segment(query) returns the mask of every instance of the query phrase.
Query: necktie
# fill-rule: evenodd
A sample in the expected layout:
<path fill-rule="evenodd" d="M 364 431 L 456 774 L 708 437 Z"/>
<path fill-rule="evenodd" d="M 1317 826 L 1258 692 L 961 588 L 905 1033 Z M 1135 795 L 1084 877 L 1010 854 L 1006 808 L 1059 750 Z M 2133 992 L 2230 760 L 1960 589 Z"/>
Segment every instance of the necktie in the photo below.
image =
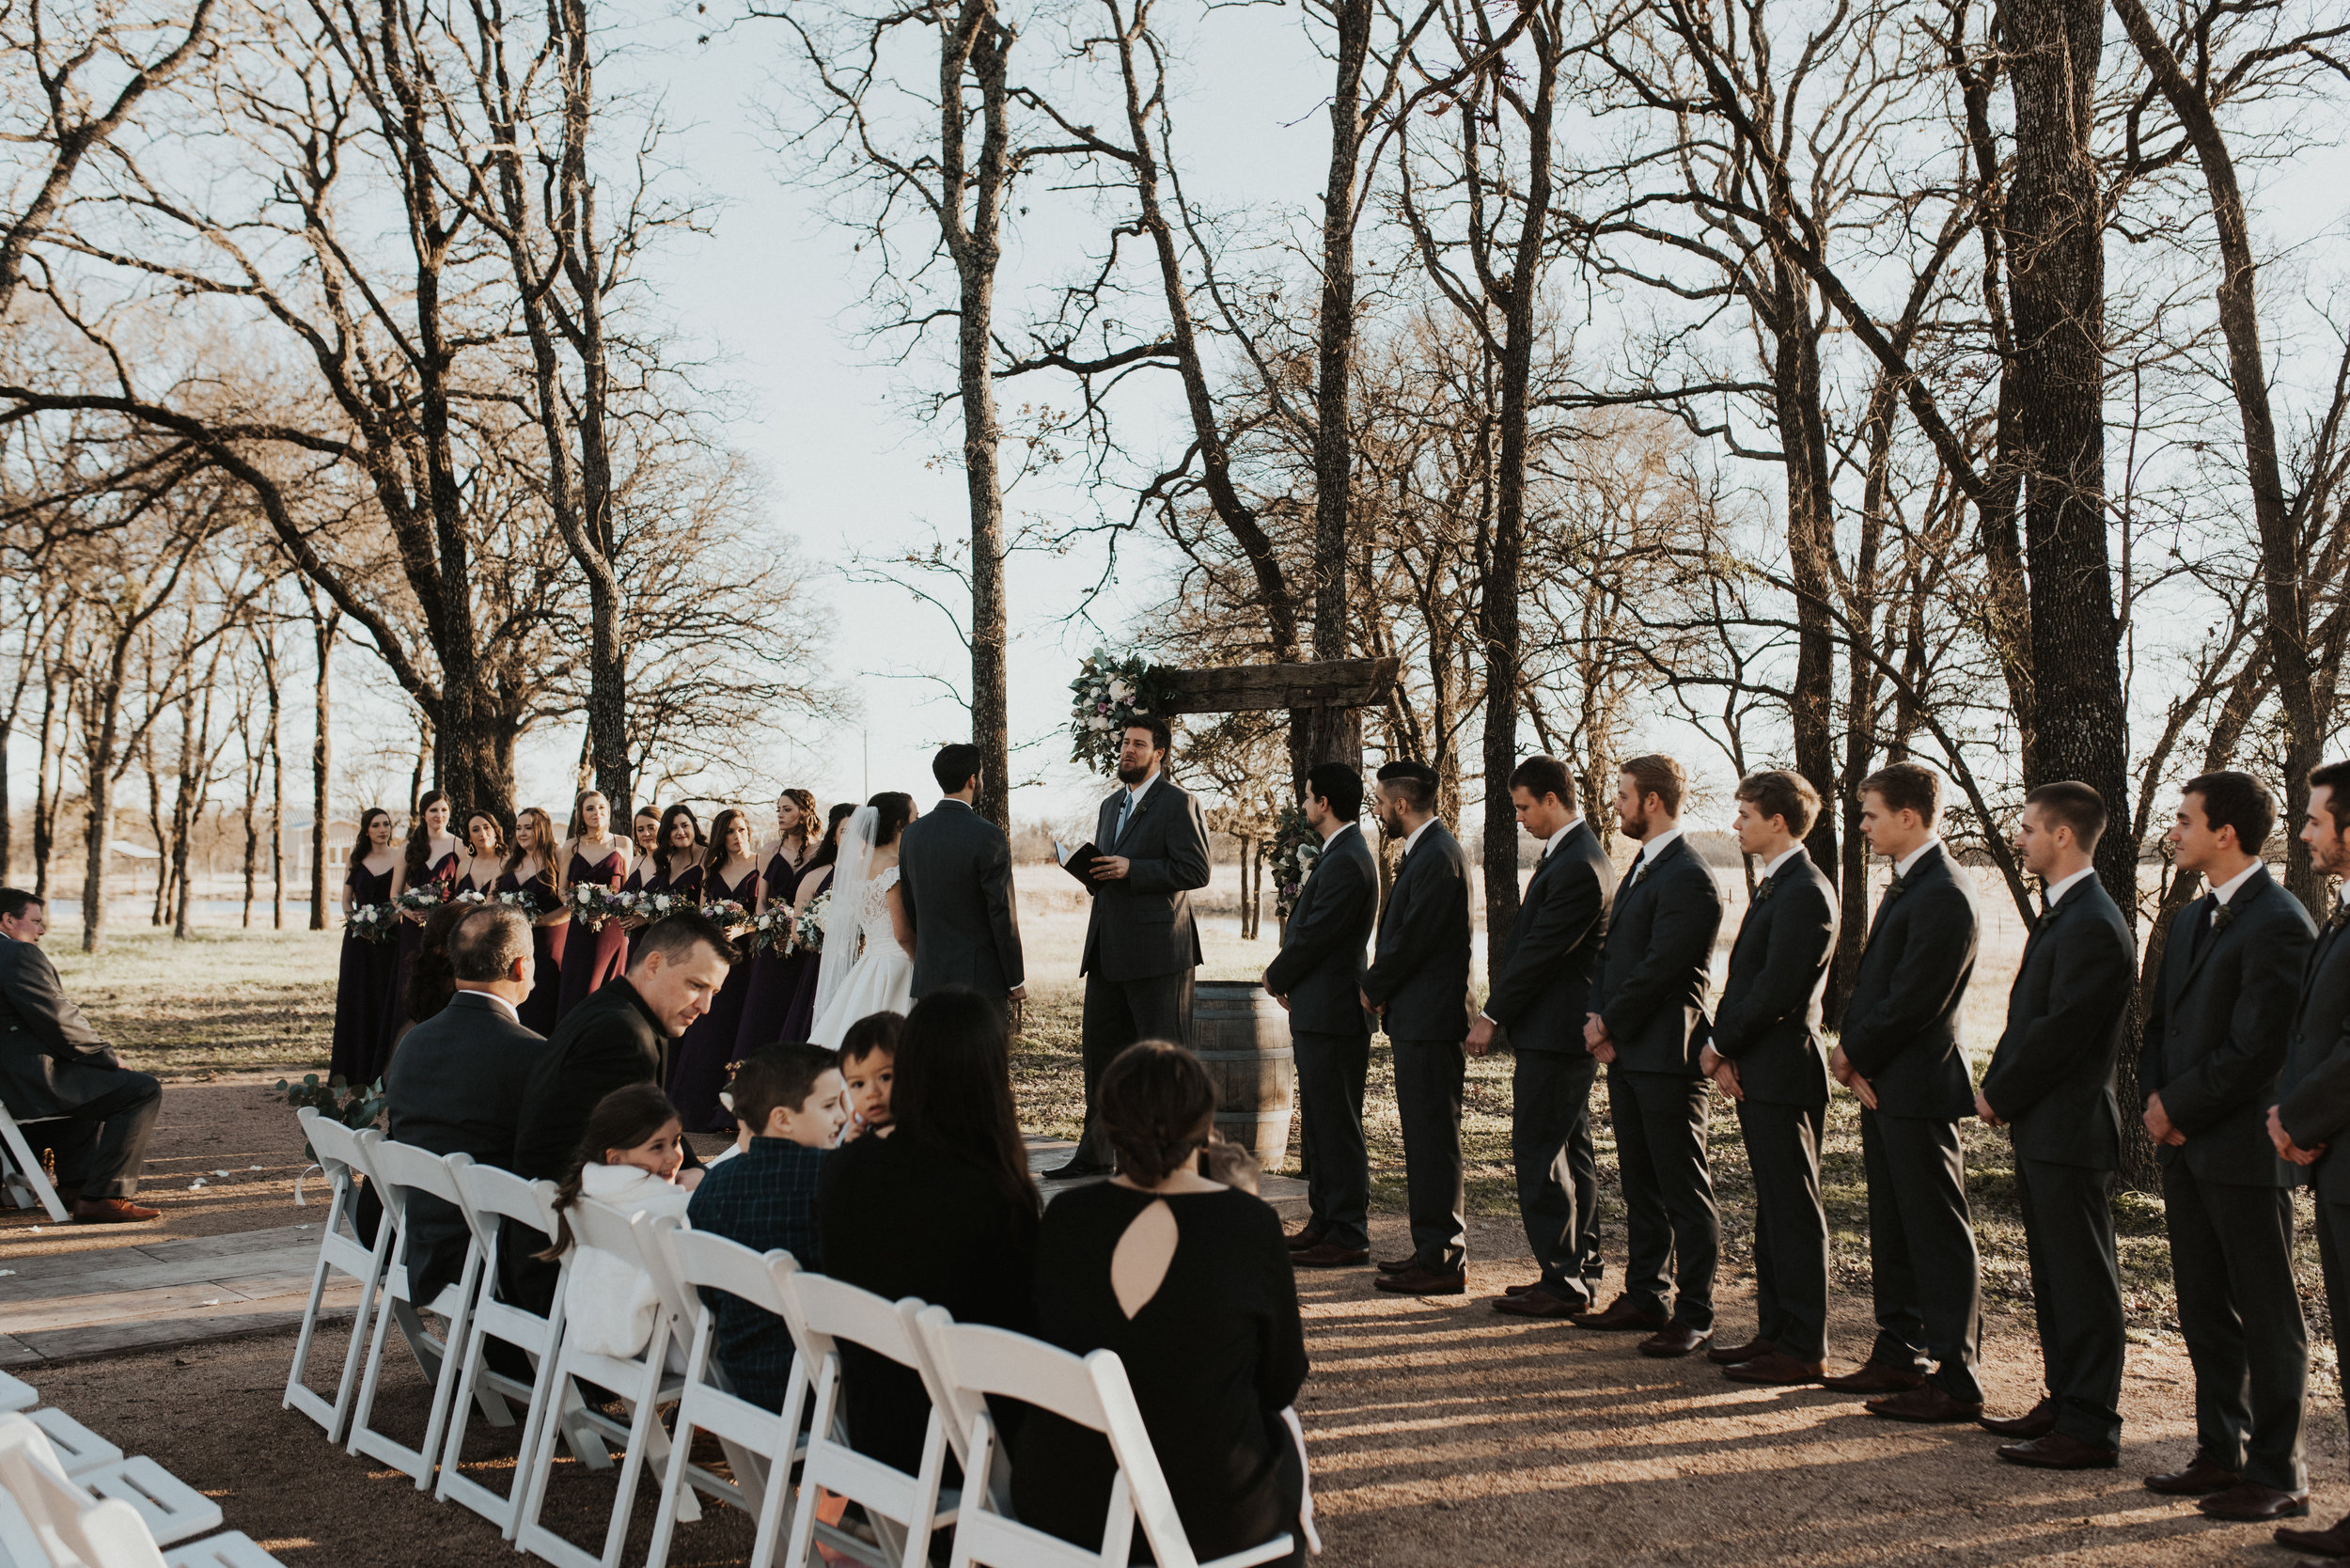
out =
<path fill-rule="evenodd" d="M 1113 847 L 1121 839 L 1134 806 L 1134 796 L 1131 791 L 1122 797 L 1113 835 Z"/>
<path fill-rule="evenodd" d="M 2206 945 L 2211 933 L 2217 902 L 2214 896 L 2207 896 L 2199 902 L 2199 911 L 2193 931 L 2190 946 L 2190 964 L 2199 959 Z"/>
<path fill-rule="evenodd" d="M 1636 858 L 1631 870 L 1630 885 L 1637 886 L 1645 874 L 1648 868 L 1648 853 L 1644 846 Z"/>

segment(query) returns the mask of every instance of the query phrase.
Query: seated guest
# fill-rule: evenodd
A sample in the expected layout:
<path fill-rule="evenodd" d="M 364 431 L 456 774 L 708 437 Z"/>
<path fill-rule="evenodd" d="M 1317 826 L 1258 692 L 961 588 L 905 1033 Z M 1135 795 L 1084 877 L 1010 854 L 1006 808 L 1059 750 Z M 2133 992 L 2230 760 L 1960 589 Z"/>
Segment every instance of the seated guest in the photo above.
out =
<path fill-rule="evenodd" d="M 1283 1411 L 1293 1403 L 1308 1370 L 1293 1278 L 1280 1220 L 1262 1200 L 1201 1176 L 1198 1156 L 1212 1137 L 1215 1095 L 1200 1062 L 1182 1046 L 1148 1040 L 1129 1047 L 1103 1073 L 1094 1105 L 1119 1167 L 1112 1182 L 1061 1192 L 1045 1215 L 1037 1246 L 1037 1335 L 1079 1356 L 1105 1347 L 1120 1354 L 1187 1538 L 1201 1560 L 1235 1553 L 1297 1529 L 1305 1471 Z M 1012 1499 L 1021 1520 L 1076 1544 L 1099 1544 L 1116 1467 L 1105 1437 L 1045 1411 L 1031 1411 L 1013 1442 Z"/>
<path fill-rule="evenodd" d="M 740 1155 L 712 1168 L 694 1194 L 688 1212 L 694 1229 L 726 1237 L 761 1253 L 777 1249 L 791 1252 L 803 1268 L 822 1271 L 815 1211 L 819 1175 L 848 1118 L 845 1090 L 834 1053 L 807 1043 L 772 1046 L 739 1064 L 730 1091 L 737 1118 L 758 1131 Z M 725 1292 L 707 1294 L 716 1318 L 716 1356 L 738 1395 L 780 1411 L 794 1351 L 782 1320 Z"/>
<path fill-rule="evenodd" d="M 592 1110 L 577 1154 L 558 1187 L 555 1204 L 559 1220 L 555 1244 L 537 1260 L 552 1265 L 575 1245 L 567 1212 L 584 1197 L 628 1215 L 684 1216 L 692 1194 L 679 1183 L 684 1150 L 682 1121 L 666 1096 L 655 1085 L 633 1083 L 605 1095 Z M 654 1330 L 660 1307 L 658 1288 L 637 1259 L 615 1256 L 598 1247 L 579 1246 L 566 1299 L 566 1337 L 590 1353 L 621 1358 L 643 1352 Z M 684 1348 L 673 1342 L 667 1349 L 670 1371 L 683 1371 Z"/>
<path fill-rule="evenodd" d="M 390 1137 L 437 1154 L 466 1153 L 478 1163 L 510 1170 L 525 1081 L 546 1042 L 520 1023 L 518 1010 L 536 983 L 533 934 L 529 917 L 511 905 L 467 905 L 445 942 L 453 995 L 446 1007 L 413 1029 L 401 1043 L 385 1075 Z M 406 1259 L 415 1299 L 427 1302 L 462 1275 L 469 1234 L 461 1212 L 429 1193 L 412 1192 Z M 421 954 L 414 974 L 422 976 L 427 966 Z"/>
<path fill-rule="evenodd" d="M 55 1153 L 58 1195 L 77 1223 L 119 1223 L 155 1219 L 160 1211 L 133 1204 L 151 1133 L 160 1111 L 161 1087 L 155 1077 L 122 1068 L 114 1051 L 64 994 L 56 970 L 38 945 L 47 930 L 43 901 L 20 889 L 0 888 L 0 1099 L 17 1121 L 67 1117 L 65 1128 L 33 1129 L 35 1140 L 45 1130 Z"/>
<path fill-rule="evenodd" d="M 890 1106 L 896 1050 L 905 1021 L 901 1013 L 886 1011 L 870 1015 L 851 1026 L 842 1042 L 838 1059 L 848 1096 L 849 1122 L 843 1138 L 854 1138 L 870 1133 L 885 1137 L 892 1123 Z"/>
<path fill-rule="evenodd" d="M 957 1321 L 1029 1330 L 1038 1204 L 1011 1099 L 1007 1017 L 999 1005 L 973 990 L 949 986 L 924 996 L 910 1011 L 895 1058 L 892 1136 L 855 1139 L 826 1159 L 819 1185 L 817 1217 L 825 1273 L 893 1301 L 910 1295 L 947 1309 Z M 843 1398 L 850 1440 L 861 1451 L 910 1472 L 918 1466 L 930 1404 L 917 1374 L 858 1345 L 842 1345 Z"/>

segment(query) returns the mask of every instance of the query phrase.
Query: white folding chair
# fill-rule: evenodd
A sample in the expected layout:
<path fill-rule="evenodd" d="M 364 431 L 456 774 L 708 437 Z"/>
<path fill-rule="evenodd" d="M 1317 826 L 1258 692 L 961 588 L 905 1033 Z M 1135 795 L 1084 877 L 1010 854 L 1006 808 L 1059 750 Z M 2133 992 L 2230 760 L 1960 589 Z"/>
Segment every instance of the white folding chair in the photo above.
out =
<path fill-rule="evenodd" d="M 307 1142 L 328 1179 L 329 1191 L 320 1247 L 282 1404 L 316 1419 L 331 1443 L 340 1442 L 356 1390 L 371 1312 L 392 1250 L 394 1228 L 387 1215 L 380 1219 L 373 1244 L 363 1242 L 357 1221 L 360 1177 L 373 1177 L 355 1132 L 311 1107 L 304 1107 L 298 1115 Z M 338 1273 L 360 1282 L 360 1294 L 335 1396 L 331 1403 L 306 1386 L 305 1378 L 330 1275 Z"/>
<path fill-rule="evenodd" d="M 779 1249 L 762 1255 L 728 1238 L 684 1229 L 672 1220 L 661 1220 L 652 1229 L 666 1265 L 664 1288 L 681 1293 L 682 1299 L 668 1303 L 681 1323 L 692 1321 L 694 1331 L 658 1518 L 645 1568 L 665 1568 L 686 1485 L 751 1513 L 758 1524 L 749 1561 L 753 1568 L 772 1564 L 787 1521 L 791 1467 L 805 1448 L 799 1430 L 809 1383 L 796 1355 L 779 1413 L 731 1393 L 714 1356 L 715 1314 L 704 1293 L 718 1289 L 781 1318 L 785 1315 L 781 1280 L 799 1267 L 790 1253 Z M 689 1460 L 695 1432 L 708 1431 L 717 1437 L 735 1479 L 730 1482 Z"/>
<path fill-rule="evenodd" d="M 984 1399 L 990 1395 L 1013 1398 L 1105 1435 L 1117 1464 L 1100 1547 L 1079 1546 L 1018 1522 L 981 1488 L 968 1488 L 955 1529 L 950 1568 L 1096 1568 L 1128 1561 L 1134 1526 L 1139 1521 L 1159 1568 L 1242 1568 L 1285 1557 L 1296 1549 L 1290 1532 L 1201 1565 L 1188 1542 L 1119 1356 L 1103 1349 L 1082 1358 L 1029 1337 L 988 1326 L 956 1325 L 944 1308 L 923 1309 L 916 1321 L 925 1352 L 937 1374 L 958 1391 L 957 1403 L 972 1412 L 968 1466 L 991 1466 L 998 1442 Z"/>
<path fill-rule="evenodd" d="M 841 1419 L 840 1341 L 852 1342 L 920 1372 L 923 1356 L 910 1325 L 919 1302 L 892 1303 L 871 1293 L 820 1275 L 795 1271 L 779 1278 L 786 1314 L 800 1359 L 811 1372 L 815 1392 L 810 1432 L 785 1561 L 789 1568 L 808 1568 L 816 1541 L 871 1568 L 920 1568 L 927 1560 L 932 1534 L 955 1519 L 958 1497 L 941 1489 L 948 1445 L 940 1409 L 931 1408 L 917 1470 L 911 1474 L 857 1451 L 849 1443 Z M 880 1551 L 874 1544 L 818 1519 L 820 1488 L 849 1498 L 863 1508 L 881 1541 Z"/>
<path fill-rule="evenodd" d="M 39 1202 L 55 1223 L 67 1222 L 68 1212 L 21 1128 L 24 1126 L 68 1119 L 63 1117 L 29 1118 L 20 1121 L 0 1105 L 0 1180 L 4 1180 L 9 1199 L 17 1208 L 28 1208 Z"/>
<path fill-rule="evenodd" d="M 361 1391 L 352 1418 L 349 1452 L 377 1458 L 412 1477 L 419 1490 L 430 1487 L 449 1417 L 454 1377 L 446 1375 L 452 1346 L 462 1347 L 481 1273 L 482 1256 L 478 1244 L 469 1236 L 462 1273 L 457 1283 L 444 1287 L 429 1304 L 415 1301 L 405 1258 L 415 1193 L 428 1193 L 462 1211 L 463 1197 L 455 1171 L 472 1161 L 465 1153 L 438 1155 L 368 1130 L 360 1135 L 395 1235 L 393 1257 L 384 1269 L 382 1298 L 369 1342 Z M 431 1388 L 425 1437 L 413 1449 L 370 1427 L 389 1332 L 396 1323 Z M 478 1393 L 492 1419 L 510 1425 L 511 1416 L 495 1391 L 483 1388 Z M 427 1309 L 446 1322 L 445 1333 L 435 1335 L 422 1318 Z"/>
<path fill-rule="evenodd" d="M 671 1449 L 658 1414 L 658 1405 L 682 1397 L 683 1379 L 665 1372 L 668 1344 L 683 1333 L 664 1302 L 645 1348 L 630 1358 L 585 1351 L 576 1341 L 569 1319 L 553 1372 L 554 1418 L 542 1420 L 521 1467 L 525 1496 L 515 1538 L 517 1546 L 563 1568 L 619 1568 L 639 1478 L 647 1462 L 665 1464 Z M 574 1544 L 540 1523 L 554 1463 L 554 1443 L 558 1429 L 575 1422 L 605 1433 L 624 1445 L 615 1500 L 599 1557 Z M 650 1221 L 643 1215 L 629 1215 L 585 1198 L 566 1211 L 575 1244 L 635 1261 L 650 1273 L 658 1265 L 646 1260 L 657 1251 L 650 1235 Z M 583 1405 L 574 1387 L 582 1380 L 617 1393 L 631 1409 L 626 1426 Z M 682 1516 L 699 1517 L 690 1494 L 678 1501 Z"/>
<path fill-rule="evenodd" d="M 39 1429 L 19 1414 L 0 1418 L 0 1488 L 4 1488 L 9 1504 L 0 1523 L 0 1545 L 19 1568 L 163 1568 L 163 1557 L 134 1508 L 112 1497 L 96 1499 L 66 1472 Z"/>
<path fill-rule="evenodd" d="M 30 1410 L 39 1403 L 41 1396 L 34 1388 L 10 1374 L 0 1371 L 0 1413 Z"/>
<path fill-rule="evenodd" d="M 27 1419 L 42 1431 L 62 1468 L 70 1476 L 77 1477 L 124 1459 L 124 1450 L 96 1434 L 61 1409 L 44 1407 L 24 1413 Z"/>
<path fill-rule="evenodd" d="M 549 1309 L 545 1315 L 495 1298 L 499 1254 L 505 1243 L 500 1222 L 508 1219 L 552 1246 L 556 1225 L 552 1181 L 529 1181 L 494 1167 L 469 1163 L 456 1169 L 467 1221 L 483 1258 L 481 1285 L 477 1293 L 450 1403 L 450 1419 L 434 1495 L 438 1500 L 456 1501 L 496 1524 L 509 1541 L 516 1534 L 524 1495 L 524 1464 L 518 1461 L 509 1491 L 504 1497 L 462 1472 L 462 1456 L 472 1406 L 482 1388 L 525 1405 L 519 1452 L 526 1462 L 539 1426 L 554 1406 L 556 1382 L 552 1373 L 561 1337 L 571 1269 L 568 1257 L 560 1265 Z M 529 1361 L 534 1373 L 528 1383 L 489 1368 L 487 1356 L 492 1340 L 517 1347 Z M 567 1433 L 575 1454 L 592 1468 L 607 1468 L 612 1462 L 593 1432 Z"/>
<path fill-rule="evenodd" d="M 243 1532 L 229 1531 L 166 1551 L 164 1555 L 164 1568 L 286 1568 L 280 1561 Z"/>

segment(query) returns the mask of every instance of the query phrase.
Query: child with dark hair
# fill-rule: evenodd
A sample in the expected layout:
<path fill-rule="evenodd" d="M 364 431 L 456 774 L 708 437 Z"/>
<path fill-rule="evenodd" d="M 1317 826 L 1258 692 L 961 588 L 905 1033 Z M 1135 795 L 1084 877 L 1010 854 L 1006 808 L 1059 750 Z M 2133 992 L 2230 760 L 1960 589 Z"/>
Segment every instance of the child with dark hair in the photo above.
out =
<path fill-rule="evenodd" d="M 577 1155 L 557 1189 L 555 1207 L 559 1220 L 555 1244 L 541 1258 L 552 1262 L 575 1246 L 569 1212 L 585 1198 L 627 1215 L 684 1215 L 691 1194 L 675 1183 L 683 1160 L 682 1121 L 668 1098 L 653 1084 L 631 1084 L 607 1093 L 591 1111 Z M 657 1289 L 637 1261 L 580 1245 L 572 1262 L 566 1311 L 566 1333 L 585 1350 L 623 1358 L 642 1352 L 652 1333 L 660 1305 Z M 681 1348 L 672 1342 L 669 1356 L 682 1369 Z"/>
<path fill-rule="evenodd" d="M 771 1045 L 739 1064 L 729 1090 L 734 1115 L 756 1133 L 739 1155 L 711 1169 L 691 1199 L 689 1217 L 694 1229 L 731 1239 L 757 1251 L 786 1250 L 808 1270 L 822 1267 L 814 1207 L 819 1175 L 848 1118 L 846 1090 L 835 1053 L 811 1044 Z M 705 1295 L 714 1313 L 717 1359 L 741 1397 L 780 1410 L 794 1352 L 782 1320 L 727 1293 L 709 1291 Z"/>
<path fill-rule="evenodd" d="M 906 1019 L 901 1013 L 886 1011 L 869 1015 L 853 1025 L 844 1038 L 838 1059 L 847 1090 L 850 1117 L 843 1141 L 870 1134 L 885 1137 L 895 1122 L 891 1110 L 895 1056 Z"/>

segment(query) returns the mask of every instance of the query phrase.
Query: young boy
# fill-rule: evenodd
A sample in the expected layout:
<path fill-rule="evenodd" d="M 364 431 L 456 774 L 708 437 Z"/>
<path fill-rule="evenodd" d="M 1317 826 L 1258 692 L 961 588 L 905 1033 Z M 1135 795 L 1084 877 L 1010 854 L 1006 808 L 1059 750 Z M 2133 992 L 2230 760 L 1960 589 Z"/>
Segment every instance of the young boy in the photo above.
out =
<path fill-rule="evenodd" d="M 809 1044 L 786 1044 L 765 1049 L 742 1063 L 730 1087 L 735 1115 L 758 1132 L 741 1154 L 711 1169 L 694 1196 L 687 1214 L 693 1229 L 730 1238 L 757 1251 L 789 1250 L 806 1269 L 821 1267 L 814 1209 L 818 1177 L 827 1152 L 837 1144 L 848 1116 L 846 1089 L 834 1053 Z M 715 1350 L 720 1364 L 742 1397 L 780 1410 L 794 1352 L 783 1321 L 728 1294 L 712 1292 L 709 1299 L 716 1317 Z"/>
<path fill-rule="evenodd" d="M 852 1025 L 844 1038 L 838 1058 L 849 1095 L 851 1116 L 844 1141 L 870 1134 L 886 1136 L 893 1122 L 890 1107 L 895 1052 L 905 1022 L 903 1015 L 893 1011 L 871 1014 Z"/>

